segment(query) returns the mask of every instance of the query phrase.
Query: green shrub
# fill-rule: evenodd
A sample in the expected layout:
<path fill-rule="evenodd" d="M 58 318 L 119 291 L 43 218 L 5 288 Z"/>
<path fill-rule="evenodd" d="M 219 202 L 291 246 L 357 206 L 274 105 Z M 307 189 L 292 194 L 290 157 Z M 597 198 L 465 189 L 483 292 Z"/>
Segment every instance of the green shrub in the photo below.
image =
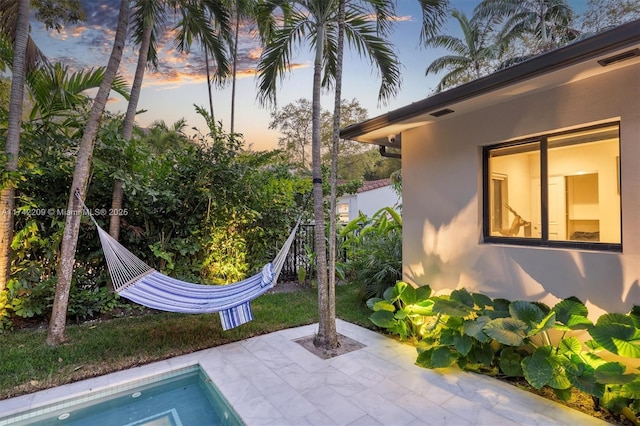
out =
<path fill-rule="evenodd" d="M 344 241 L 342 247 L 346 252 L 347 261 L 344 266 L 345 274 L 352 277 L 353 281 L 364 285 L 368 297 L 380 297 L 401 278 L 402 262 L 402 220 L 399 214 L 392 208 L 386 207 L 377 212 L 370 218 L 361 213 L 358 218 L 354 219 L 344 227 L 340 234 Z"/>
<path fill-rule="evenodd" d="M 432 296 L 428 285 L 415 289 L 407 283 L 400 282 L 384 293 L 384 298 L 372 298 L 366 303 L 374 312 L 370 318 L 373 323 L 405 339 L 415 339 L 418 351 L 417 364 L 427 368 L 443 368 L 454 364 L 463 369 L 494 375 L 522 377 L 534 388 L 550 387 L 562 401 L 570 398 L 572 389 L 577 389 L 593 396 L 604 407 L 617 413 L 621 412 L 634 420 L 640 409 L 640 375 L 637 370 L 628 371 L 624 362 L 610 360 L 612 355 L 599 356 L 600 352 L 608 352 L 623 358 L 640 358 L 640 308 L 636 307 L 628 314 L 607 313 L 601 316 L 594 325 L 589 319 L 587 307 L 576 297 L 564 299 L 551 308 L 541 303 L 490 298 L 482 294 L 469 292 L 464 289 L 454 290 L 450 295 Z M 577 337 L 577 333 L 586 331 L 592 339 L 583 344 Z"/>

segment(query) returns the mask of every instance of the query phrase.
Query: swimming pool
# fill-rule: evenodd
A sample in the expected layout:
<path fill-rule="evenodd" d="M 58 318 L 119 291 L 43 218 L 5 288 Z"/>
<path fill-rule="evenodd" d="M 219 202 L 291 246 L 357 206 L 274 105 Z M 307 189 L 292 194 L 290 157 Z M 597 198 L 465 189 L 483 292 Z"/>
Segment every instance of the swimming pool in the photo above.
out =
<path fill-rule="evenodd" d="M 115 426 L 157 426 L 244 425 L 242 421 L 208 377 L 197 365 L 129 383 L 69 400 L 37 408 L 6 418 L 0 417 L 0 426 L 49 425 L 82 426 L 86 425 Z"/>

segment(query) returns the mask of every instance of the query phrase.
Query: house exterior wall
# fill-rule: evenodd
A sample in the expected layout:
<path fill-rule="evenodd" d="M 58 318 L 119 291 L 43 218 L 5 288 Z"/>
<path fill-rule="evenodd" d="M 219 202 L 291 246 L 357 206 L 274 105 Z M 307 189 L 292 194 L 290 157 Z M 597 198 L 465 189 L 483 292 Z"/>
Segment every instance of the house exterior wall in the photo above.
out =
<path fill-rule="evenodd" d="M 368 217 L 372 217 L 376 212 L 385 207 L 394 207 L 400 203 L 398 195 L 391 186 L 384 186 L 355 194 L 343 196 L 338 200 L 337 204 L 349 203 L 349 221 L 357 218 L 360 211 Z"/>
<path fill-rule="evenodd" d="M 403 279 L 418 285 L 427 284 L 441 294 L 461 287 L 495 297 L 541 301 L 553 306 L 559 299 L 576 296 L 586 303 L 593 317 L 605 312 L 625 312 L 640 301 L 640 65 L 632 65 L 582 80 L 514 99 L 506 98 L 499 104 L 476 112 L 449 116 L 436 122 L 403 133 Z M 482 242 L 482 146 L 616 120 L 620 121 L 621 198 L 622 206 L 622 253 L 487 244 Z"/>

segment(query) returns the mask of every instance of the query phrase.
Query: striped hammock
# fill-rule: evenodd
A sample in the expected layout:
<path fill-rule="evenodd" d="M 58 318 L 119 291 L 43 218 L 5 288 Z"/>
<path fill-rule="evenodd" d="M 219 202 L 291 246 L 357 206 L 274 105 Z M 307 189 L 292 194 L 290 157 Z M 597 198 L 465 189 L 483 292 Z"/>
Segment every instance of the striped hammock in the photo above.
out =
<path fill-rule="evenodd" d="M 273 261 L 265 265 L 259 273 L 239 282 L 226 285 L 204 285 L 191 283 L 175 279 L 160 273 L 146 264 L 118 242 L 99 226 L 78 195 L 85 210 L 96 226 L 114 288 L 119 295 L 145 306 L 164 311 L 186 313 L 208 313 L 219 312 L 223 330 L 227 330 L 253 320 L 250 302 L 267 291 L 275 285 L 297 231 L 300 221 L 294 227 L 285 243 Z"/>

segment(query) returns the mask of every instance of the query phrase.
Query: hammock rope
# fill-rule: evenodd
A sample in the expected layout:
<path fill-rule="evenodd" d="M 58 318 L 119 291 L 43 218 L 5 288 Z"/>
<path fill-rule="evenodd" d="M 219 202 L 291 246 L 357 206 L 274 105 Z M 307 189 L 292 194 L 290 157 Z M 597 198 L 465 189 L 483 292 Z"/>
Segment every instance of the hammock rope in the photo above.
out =
<path fill-rule="evenodd" d="M 250 302 L 275 286 L 301 221 L 302 216 L 298 220 L 284 244 L 272 262 L 266 264 L 259 273 L 239 282 L 225 285 L 206 285 L 190 283 L 172 278 L 157 271 L 136 256 L 101 228 L 80 196 L 77 190 L 76 195 L 86 213 L 93 222 L 97 230 L 109 272 L 115 291 L 121 296 L 148 307 L 171 312 L 192 313 L 206 313 L 219 312 L 223 329 L 227 330 L 253 320 Z"/>

